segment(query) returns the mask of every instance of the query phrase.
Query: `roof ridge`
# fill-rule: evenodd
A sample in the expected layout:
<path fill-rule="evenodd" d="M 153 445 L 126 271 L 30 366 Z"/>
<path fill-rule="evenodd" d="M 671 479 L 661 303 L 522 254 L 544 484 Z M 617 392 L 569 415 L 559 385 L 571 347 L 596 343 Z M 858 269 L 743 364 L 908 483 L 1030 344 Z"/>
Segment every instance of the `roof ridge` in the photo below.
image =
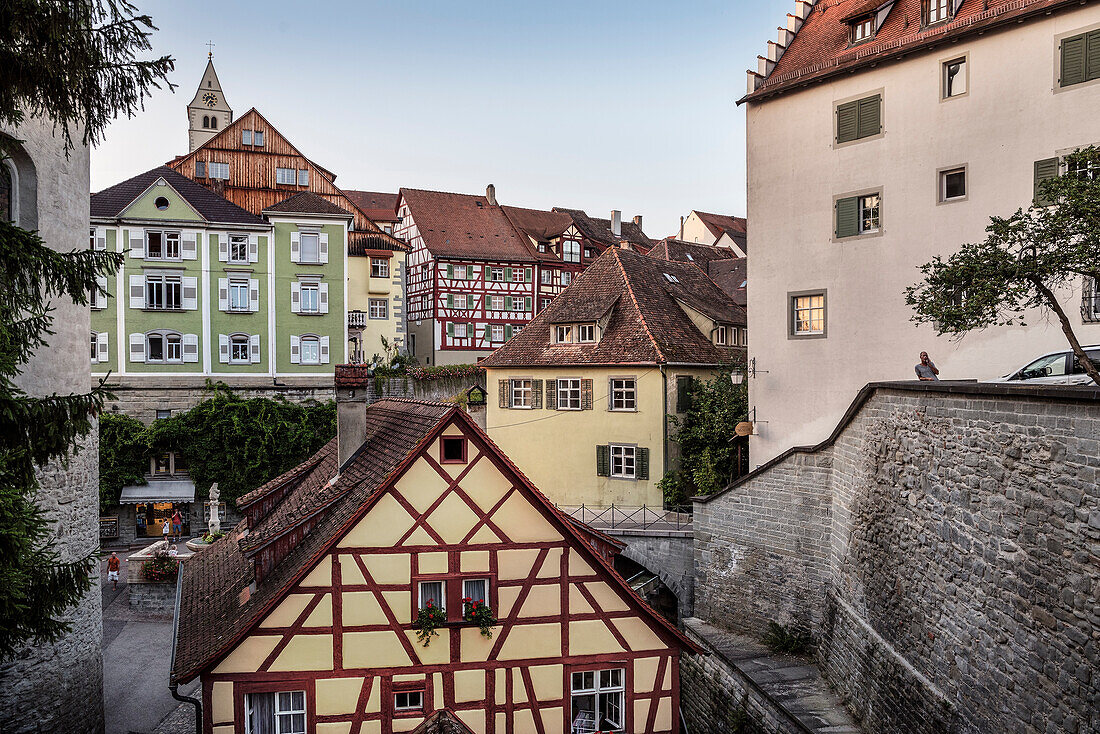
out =
<path fill-rule="evenodd" d="M 627 292 L 631 299 L 638 314 L 640 322 L 645 333 L 662 361 L 667 361 L 667 358 L 649 327 L 643 310 L 640 305 L 634 292 L 632 284 L 620 257 L 621 253 L 620 248 L 608 248 L 614 250 L 614 256 L 622 274 Z"/>

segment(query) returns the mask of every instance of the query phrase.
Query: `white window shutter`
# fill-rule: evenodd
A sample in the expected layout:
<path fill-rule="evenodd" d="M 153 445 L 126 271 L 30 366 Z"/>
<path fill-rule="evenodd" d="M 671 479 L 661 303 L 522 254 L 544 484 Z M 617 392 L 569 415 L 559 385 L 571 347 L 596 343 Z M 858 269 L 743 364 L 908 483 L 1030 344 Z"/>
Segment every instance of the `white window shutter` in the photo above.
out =
<path fill-rule="evenodd" d="M 290 232 L 291 242 L 291 249 L 290 254 L 292 262 L 296 263 L 300 263 L 300 233 L 296 231 Z"/>
<path fill-rule="evenodd" d="M 109 355 L 108 340 L 109 334 L 106 332 L 102 332 L 97 335 L 97 362 L 104 363 L 109 360 Z"/>
<path fill-rule="evenodd" d="M 323 264 L 327 264 L 329 260 L 328 255 L 328 234 L 322 231 L 319 235 L 319 244 L 320 262 Z"/>
<path fill-rule="evenodd" d="M 301 313 L 300 282 L 294 281 L 291 284 L 291 309 L 292 313 Z"/>
<path fill-rule="evenodd" d="M 251 335 L 249 338 L 250 362 L 255 365 L 260 362 L 260 335 Z"/>
<path fill-rule="evenodd" d="M 105 229 L 101 227 L 97 227 L 96 230 L 94 249 L 98 251 L 105 251 L 107 238 Z"/>
<path fill-rule="evenodd" d="M 291 355 L 290 360 L 292 364 L 300 364 L 300 338 L 296 335 L 291 335 L 290 339 L 291 343 Z"/>
<path fill-rule="evenodd" d="M 227 262 L 229 257 L 229 246 L 228 237 L 211 234 L 210 237 L 216 239 L 218 243 L 218 253 L 219 261 L 223 262 Z"/>
<path fill-rule="evenodd" d="M 197 259 L 197 233 L 192 230 L 187 230 L 182 233 L 181 244 L 181 254 L 183 260 L 193 260 Z"/>
<path fill-rule="evenodd" d="M 223 364 L 228 364 L 230 360 L 230 339 L 228 335 L 223 334 L 219 334 L 219 362 Z"/>
<path fill-rule="evenodd" d="M 185 310 L 198 310 L 197 276 L 186 276 L 182 278 L 182 308 Z"/>
<path fill-rule="evenodd" d="M 319 340 L 320 344 L 320 364 L 328 364 L 330 360 L 329 358 L 330 350 L 330 336 L 321 336 Z"/>
<path fill-rule="evenodd" d="M 96 308 L 106 308 L 107 304 L 108 290 L 108 281 L 107 276 L 96 276 L 97 287 L 94 295 L 93 306 Z"/>
<path fill-rule="evenodd" d="M 184 334 L 182 337 L 182 361 L 185 363 L 198 363 L 198 336 L 195 334 Z"/>
<path fill-rule="evenodd" d="M 329 312 L 328 287 L 328 283 L 319 283 L 319 312 L 324 314 Z"/>
<path fill-rule="evenodd" d="M 252 312 L 259 312 L 259 279 L 249 279 L 249 310 Z"/>
<path fill-rule="evenodd" d="M 254 234 L 249 234 L 248 247 L 248 257 L 249 263 L 258 263 L 258 235 Z"/>
<path fill-rule="evenodd" d="M 144 333 L 131 333 L 129 337 L 129 342 L 130 362 L 135 363 L 145 363 L 145 349 L 146 341 Z"/>
<path fill-rule="evenodd" d="M 131 309 L 136 309 L 140 310 L 145 308 L 145 280 L 143 275 L 133 274 L 130 277 L 130 283 L 129 304 Z"/>
<path fill-rule="evenodd" d="M 138 259 L 144 259 L 145 255 L 145 250 L 144 245 L 145 243 L 143 231 L 135 231 L 131 230 L 129 233 L 129 248 L 131 257 Z"/>
<path fill-rule="evenodd" d="M 228 286 L 228 278 L 219 278 L 218 281 L 219 303 L 219 311 L 228 311 L 229 307 Z"/>

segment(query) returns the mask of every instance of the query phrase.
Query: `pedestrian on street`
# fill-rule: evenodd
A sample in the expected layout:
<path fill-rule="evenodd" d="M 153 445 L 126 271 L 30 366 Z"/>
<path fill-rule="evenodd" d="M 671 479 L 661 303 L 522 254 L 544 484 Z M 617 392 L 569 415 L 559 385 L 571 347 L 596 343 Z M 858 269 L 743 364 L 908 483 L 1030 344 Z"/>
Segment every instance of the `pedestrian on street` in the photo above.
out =
<path fill-rule="evenodd" d="M 917 378 L 921 381 L 938 381 L 939 370 L 930 358 L 927 352 L 922 351 L 920 354 L 920 361 L 915 367 L 915 371 Z"/>
<path fill-rule="evenodd" d="M 162 538 L 166 543 L 170 540 L 171 526 L 171 518 L 165 518 L 162 525 Z"/>
<path fill-rule="evenodd" d="M 173 534 L 174 534 L 177 542 L 181 541 L 183 517 L 179 509 L 177 508 L 171 518 Z"/>
<path fill-rule="evenodd" d="M 120 561 L 115 552 L 112 551 L 109 557 L 107 565 L 108 571 L 107 580 L 113 583 L 113 588 L 117 589 L 120 566 Z"/>

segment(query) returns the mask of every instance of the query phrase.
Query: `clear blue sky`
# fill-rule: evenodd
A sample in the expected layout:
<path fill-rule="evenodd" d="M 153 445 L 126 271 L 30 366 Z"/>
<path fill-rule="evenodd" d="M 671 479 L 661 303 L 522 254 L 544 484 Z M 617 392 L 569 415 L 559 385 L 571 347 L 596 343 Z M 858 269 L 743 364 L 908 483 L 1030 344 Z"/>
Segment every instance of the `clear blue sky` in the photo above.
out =
<path fill-rule="evenodd" d="M 228 101 L 238 115 L 255 106 L 305 154 L 338 174 L 337 183 L 349 188 L 394 192 L 400 186 L 475 193 L 495 182 L 501 203 L 538 208 L 569 205 L 603 217 L 615 207 L 627 218 L 642 213 L 650 237 L 675 233 L 679 216 L 694 208 L 743 216 L 745 207 L 744 112 L 734 104 L 745 90 L 745 72 L 795 5 L 793 0 L 671 2 L 595 0 L 584 2 L 339 2 L 331 1 L 246 3 L 233 0 L 137 0 L 161 30 L 154 35 L 155 51 L 175 57 L 177 93 L 157 92 L 137 118 L 116 120 L 92 158 L 93 192 L 187 152 L 185 111 L 205 66 L 206 40 L 215 42 L 215 64 Z"/>

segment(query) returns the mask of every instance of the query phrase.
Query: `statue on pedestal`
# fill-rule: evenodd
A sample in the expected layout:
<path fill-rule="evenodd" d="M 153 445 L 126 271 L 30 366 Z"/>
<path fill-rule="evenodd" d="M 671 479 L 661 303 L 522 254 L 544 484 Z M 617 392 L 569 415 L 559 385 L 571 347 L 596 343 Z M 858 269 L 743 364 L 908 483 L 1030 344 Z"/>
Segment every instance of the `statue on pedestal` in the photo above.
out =
<path fill-rule="evenodd" d="M 209 513 L 208 520 L 208 534 L 215 535 L 220 532 L 219 502 L 220 496 L 220 492 L 218 489 L 218 483 L 214 482 L 209 491 L 208 508 Z"/>

